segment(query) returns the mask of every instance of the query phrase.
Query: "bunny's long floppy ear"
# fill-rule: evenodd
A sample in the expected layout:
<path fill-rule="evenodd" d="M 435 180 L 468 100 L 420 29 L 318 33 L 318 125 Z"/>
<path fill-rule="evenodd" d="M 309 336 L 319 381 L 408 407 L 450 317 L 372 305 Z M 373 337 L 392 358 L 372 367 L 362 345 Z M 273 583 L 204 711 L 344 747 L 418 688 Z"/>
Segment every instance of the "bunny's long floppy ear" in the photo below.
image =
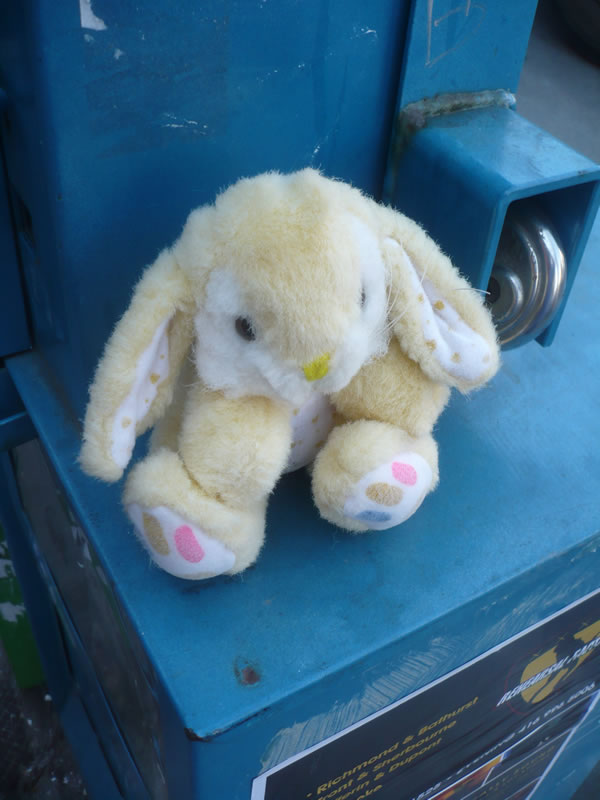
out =
<path fill-rule="evenodd" d="M 406 354 L 420 365 L 424 372 L 433 380 L 456 387 L 463 393 L 480 386 L 493 376 L 499 367 L 499 353 L 496 334 L 490 314 L 483 304 L 482 296 L 463 279 L 450 261 L 416 223 L 401 214 L 385 209 L 392 226 L 386 226 L 388 233 L 383 242 L 384 255 L 388 264 L 390 287 L 390 314 L 394 333 Z"/>
<path fill-rule="evenodd" d="M 187 279 L 170 250 L 164 250 L 143 275 L 136 287 L 130 305 L 112 333 L 96 370 L 85 418 L 80 464 L 87 473 L 108 481 L 117 481 L 130 460 L 136 437 L 149 427 L 160 417 L 171 400 L 174 384 L 183 359 L 191 344 L 193 327 L 191 294 Z"/>

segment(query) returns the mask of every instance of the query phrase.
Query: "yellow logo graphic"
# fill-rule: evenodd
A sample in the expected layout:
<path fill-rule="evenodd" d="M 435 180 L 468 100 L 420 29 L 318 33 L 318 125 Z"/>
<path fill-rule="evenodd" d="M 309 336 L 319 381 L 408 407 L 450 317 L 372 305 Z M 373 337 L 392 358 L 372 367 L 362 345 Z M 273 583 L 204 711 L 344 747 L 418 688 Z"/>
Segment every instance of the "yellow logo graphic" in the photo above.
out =
<path fill-rule="evenodd" d="M 520 680 L 521 696 L 526 703 L 537 703 L 542 701 L 550 695 L 558 685 L 572 675 L 591 654 L 595 648 L 585 646 L 592 644 L 596 638 L 600 636 L 600 619 L 573 635 L 573 639 L 577 640 L 584 645 L 565 656 L 560 655 L 558 645 L 546 651 L 529 663 L 523 672 Z M 534 679 L 539 676 L 538 680 Z"/>

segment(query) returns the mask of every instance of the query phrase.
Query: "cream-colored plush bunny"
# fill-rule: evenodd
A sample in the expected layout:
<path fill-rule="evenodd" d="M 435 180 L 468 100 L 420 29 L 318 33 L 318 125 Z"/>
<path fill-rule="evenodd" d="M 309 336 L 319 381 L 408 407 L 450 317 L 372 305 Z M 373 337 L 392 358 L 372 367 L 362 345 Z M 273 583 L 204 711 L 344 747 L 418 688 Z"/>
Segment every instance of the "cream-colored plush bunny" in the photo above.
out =
<path fill-rule="evenodd" d="M 282 472 L 314 462 L 312 480 L 315 501 L 323 518 L 351 531 L 392 528 L 410 517 L 438 482 L 437 447 L 430 433 L 454 386 L 464 393 L 486 382 L 498 369 L 499 357 L 493 325 L 481 299 L 416 223 L 366 198 L 357 190 L 309 169 L 289 175 L 270 173 L 237 182 L 209 205 L 192 212 L 176 245 L 162 252 L 137 285 L 130 305 L 111 336 L 92 383 L 80 462 L 87 472 L 108 481 L 118 481 L 129 462 L 136 437 L 154 424 L 149 454 L 131 470 L 124 492 L 125 509 L 155 563 L 179 578 L 198 579 L 242 571 L 256 560 L 263 542 L 266 501 Z"/>

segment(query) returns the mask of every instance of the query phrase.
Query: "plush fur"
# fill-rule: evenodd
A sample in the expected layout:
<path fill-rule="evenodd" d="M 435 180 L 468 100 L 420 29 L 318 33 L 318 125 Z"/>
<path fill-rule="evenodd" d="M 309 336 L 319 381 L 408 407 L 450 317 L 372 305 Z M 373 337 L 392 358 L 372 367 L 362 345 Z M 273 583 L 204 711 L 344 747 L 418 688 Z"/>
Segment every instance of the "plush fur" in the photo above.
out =
<path fill-rule="evenodd" d="M 130 305 L 109 340 L 94 379 L 85 421 L 81 463 L 86 471 L 107 481 L 119 480 L 130 457 L 136 435 L 155 424 L 149 455 L 130 472 L 123 500 L 139 536 L 156 564 L 179 577 L 195 579 L 242 571 L 257 558 L 263 539 L 266 501 L 283 470 L 303 465 L 319 450 L 313 473 L 313 494 L 321 514 L 335 524 L 354 531 L 392 527 L 410 517 L 438 482 L 437 448 L 430 434 L 453 385 L 464 393 L 485 383 L 498 369 L 499 355 L 492 320 L 481 299 L 417 224 L 397 212 L 378 205 L 348 185 L 307 170 L 289 175 L 271 173 L 240 181 L 218 197 L 214 205 L 193 211 L 173 248 L 164 251 L 138 282 Z"/>

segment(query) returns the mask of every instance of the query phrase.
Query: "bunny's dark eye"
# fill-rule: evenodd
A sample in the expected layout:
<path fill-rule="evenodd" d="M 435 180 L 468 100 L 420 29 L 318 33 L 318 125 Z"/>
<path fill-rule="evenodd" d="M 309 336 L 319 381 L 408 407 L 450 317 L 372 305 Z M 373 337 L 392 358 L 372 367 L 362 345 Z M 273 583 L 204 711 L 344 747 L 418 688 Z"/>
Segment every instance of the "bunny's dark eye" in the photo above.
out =
<path fill-rule="evenodd" d="M 256 335 L 253 329 L 251 321 L 247 318 L 243 317 L 238 317 L 235 321 L 235 327 L 236 331 L 240 337 L 247 341 L 252 341 L 256 339 Z"/>
<path fill-rule="evenodd" d="M 360 303 L 361 308 L 364 308 L 366 301 L 366 293 L 364 288 L 361 290 Z"/>

